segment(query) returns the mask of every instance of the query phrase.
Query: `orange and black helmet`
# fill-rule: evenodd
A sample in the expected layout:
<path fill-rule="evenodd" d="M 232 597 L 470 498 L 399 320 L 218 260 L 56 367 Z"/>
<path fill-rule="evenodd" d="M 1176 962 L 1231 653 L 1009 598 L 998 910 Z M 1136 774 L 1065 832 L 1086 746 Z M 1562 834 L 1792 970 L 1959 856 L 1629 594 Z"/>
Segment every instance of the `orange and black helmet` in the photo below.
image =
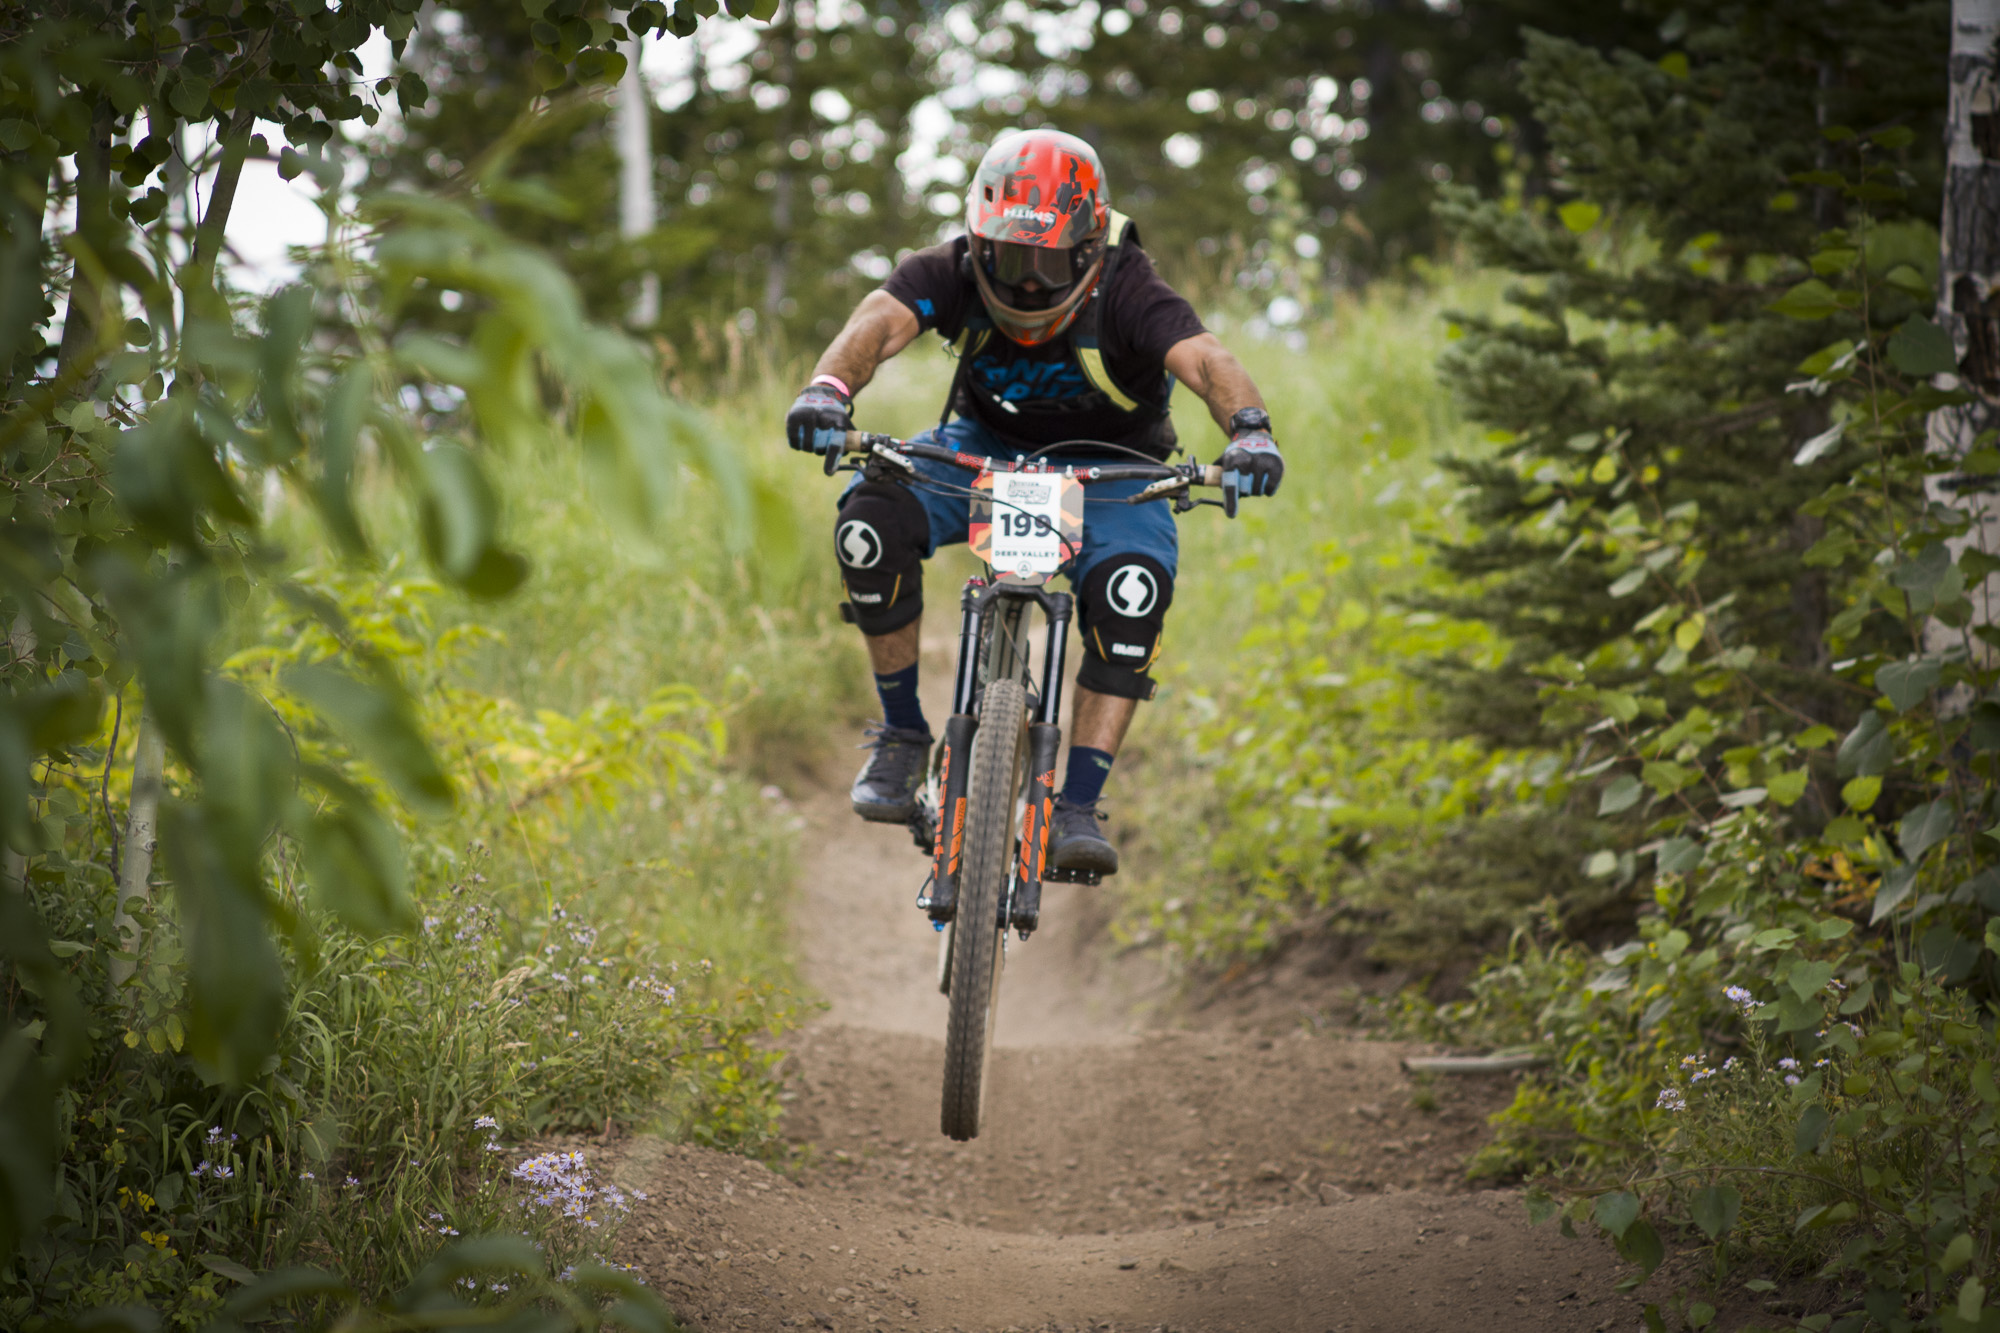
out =
<path fill-rule="evenodd" d="M 1083 140 L 1055 130 L 1041 129 L 1018 132 L 994 143 L 981 160 L 968 190 L 966 222 L 975 281 L 994 325 L 1012 341 L 1031 346 L 1051 340 L 1065 331 L 1094 289 L 1101 272 L 1110 208 L 1102 165 L 1095 151 Z"/>

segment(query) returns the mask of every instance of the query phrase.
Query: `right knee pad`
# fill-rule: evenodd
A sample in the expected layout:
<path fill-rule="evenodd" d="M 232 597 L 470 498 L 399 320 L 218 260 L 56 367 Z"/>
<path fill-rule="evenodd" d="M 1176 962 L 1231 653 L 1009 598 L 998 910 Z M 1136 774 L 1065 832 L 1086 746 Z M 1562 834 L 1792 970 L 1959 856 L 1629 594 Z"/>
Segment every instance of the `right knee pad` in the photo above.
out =
<path fill-rule="evenodd" d="M 922 560 L 929 546 L 928 519 L 922 504 L 908 488 L 896 483 L 864 481 L 847 492 L 839 506 L 834 545 L 854 622 L 868 635 L 888 634 L 916 620 L 922 613 Z"/>

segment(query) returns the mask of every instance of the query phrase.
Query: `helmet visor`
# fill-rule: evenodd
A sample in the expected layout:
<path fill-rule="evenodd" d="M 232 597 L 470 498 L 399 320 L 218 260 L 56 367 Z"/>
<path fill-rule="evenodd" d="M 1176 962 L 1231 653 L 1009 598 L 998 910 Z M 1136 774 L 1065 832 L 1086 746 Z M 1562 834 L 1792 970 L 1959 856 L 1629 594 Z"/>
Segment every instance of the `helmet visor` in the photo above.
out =
<path fill-rule="evenodd" d="M 1072 247 L 1044 247 L 1005 241 L 992 241 L 986 248 L 989 274 L 994 281 L 1006 287 L 1018 288 L 1033 280 L 1046 290 L 1057 291 L 1067 287 L 1075 280 Z"/>

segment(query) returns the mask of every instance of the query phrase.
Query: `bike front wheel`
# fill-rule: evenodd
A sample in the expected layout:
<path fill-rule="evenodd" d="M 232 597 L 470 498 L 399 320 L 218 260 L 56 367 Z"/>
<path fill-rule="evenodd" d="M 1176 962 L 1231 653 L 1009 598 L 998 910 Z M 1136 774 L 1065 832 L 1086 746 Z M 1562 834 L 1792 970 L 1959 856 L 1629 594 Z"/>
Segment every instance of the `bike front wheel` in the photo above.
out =
<path fill-rule="evenodd" d="M 978 1136 L 983 1120 L 983 1103 L 1004 952 L 1002 904 L 1014 858 L 1017 800 L 1021 790 L 1027 714 L 1026 695 L 1020 681 L 993 680 L 985 689 L 968 774 L 962 869 L 949 966 L 949 1009 L 941 1123 L 942 1133 L 961 1142 Z"/>

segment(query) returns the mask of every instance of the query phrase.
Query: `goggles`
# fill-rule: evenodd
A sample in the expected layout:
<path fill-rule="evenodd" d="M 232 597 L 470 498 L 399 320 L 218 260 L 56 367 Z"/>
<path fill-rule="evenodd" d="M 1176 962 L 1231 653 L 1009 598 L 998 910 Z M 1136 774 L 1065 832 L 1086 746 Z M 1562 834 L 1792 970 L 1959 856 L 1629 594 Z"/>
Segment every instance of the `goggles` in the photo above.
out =
<path fill-rule="evenodd" d="M 1075 247 L 1044 247 L 1006 241 L 989 241 L 983 246 L 985 263 L 991 280 L 1006 287 L 1017 288 L 1033 279 L 1049 292 L 1060 291 L 1076 281 Z"/>

